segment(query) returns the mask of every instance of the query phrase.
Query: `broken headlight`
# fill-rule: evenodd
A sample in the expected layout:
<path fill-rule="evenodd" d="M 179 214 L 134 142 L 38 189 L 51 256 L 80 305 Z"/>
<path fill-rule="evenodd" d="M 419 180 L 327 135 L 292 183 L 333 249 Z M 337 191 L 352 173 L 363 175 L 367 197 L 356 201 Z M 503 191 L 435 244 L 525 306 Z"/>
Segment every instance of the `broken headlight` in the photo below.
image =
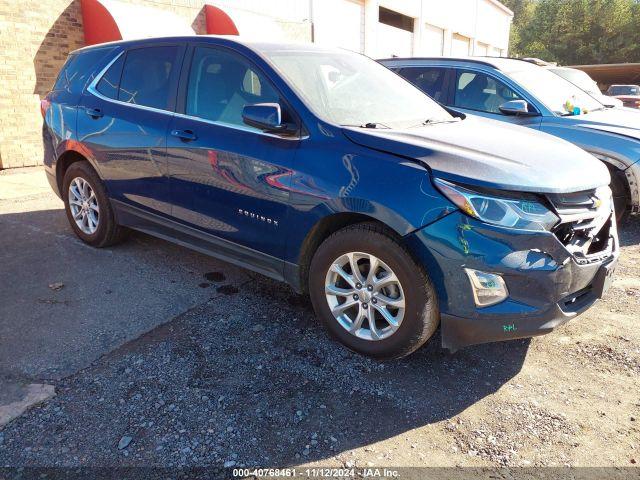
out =
<path fill-rule="evenodd" d="M 560 219 L 541 203 L 531 198 L 507 198 L 474 191 L 441 179 L 434 179 L 435 185 L 443 194 L 466 214 L 489 224 L 534 231 L 550 231 Z"/>

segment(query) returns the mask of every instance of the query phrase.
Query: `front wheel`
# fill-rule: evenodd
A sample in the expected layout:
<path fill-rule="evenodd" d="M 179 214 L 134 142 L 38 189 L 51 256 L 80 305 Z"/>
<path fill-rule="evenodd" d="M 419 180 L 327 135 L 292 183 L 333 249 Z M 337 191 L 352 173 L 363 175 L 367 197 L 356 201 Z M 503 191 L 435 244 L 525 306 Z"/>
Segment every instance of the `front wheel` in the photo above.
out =
<path fill-rule="evenodd" d="M 377 224 L 364 223 L 348 227 L 335 233 L 322 243 L 315 254 L 311 263 L 309 277 L 310 296 L 316 313 L 332 335 L 349 348 L 355 351 L 372 357 L 386 359 L 403 357 L 418 349 L 433 335 L 439 323 L 439 318 L 435 289 L 423 268 L 417 264 L 403 246 Z"/>
<path fill-rule="evenodd" d="M 628 215 L 629 194 L 625 174 L 618 170 L 612 169 L 610 170 L 611 176 L 611 181 L 610 186 L 612 193 L 616 218 L 618 224 L 622 223 Z"/>

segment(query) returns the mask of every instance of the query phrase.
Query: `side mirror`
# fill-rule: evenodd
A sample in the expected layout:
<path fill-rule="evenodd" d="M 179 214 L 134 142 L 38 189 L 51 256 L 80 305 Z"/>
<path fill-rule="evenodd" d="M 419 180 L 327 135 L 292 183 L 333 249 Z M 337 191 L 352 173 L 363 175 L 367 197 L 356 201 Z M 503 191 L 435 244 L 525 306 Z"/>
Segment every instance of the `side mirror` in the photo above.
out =
<path fill-rule="evenodd" d="M 523 100 L 513 100 L 503 103 L 499 108 L 502 113 L 506 115 L 525 116 L 536 116 L 537 113 L 528 111 L 528 103 Z"/>
<path fill-rule="evenodd" d="M 280 105 L 276 103 L 262 103 L 260 104 L 245 105 L 242 112 L 243 122 L 248 125 L 265 131 L 281 131 L 286 129 L 286 125 L 282 125 L 282 118 Z"/>

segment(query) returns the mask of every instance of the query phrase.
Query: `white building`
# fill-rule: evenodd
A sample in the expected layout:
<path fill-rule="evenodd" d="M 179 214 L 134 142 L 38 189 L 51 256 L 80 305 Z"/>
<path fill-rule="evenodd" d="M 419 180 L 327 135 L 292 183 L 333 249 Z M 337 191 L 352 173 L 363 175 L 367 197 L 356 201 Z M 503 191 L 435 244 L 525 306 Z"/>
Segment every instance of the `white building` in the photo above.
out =
<path fill-rule="evenodd" d="M 374 58 L 397 56 L 456 56 L 479 55 L 506 56 L 513 13 L 497 0 L 215 0 L 208 2 L 218 6 L 229 12 L 250 12 L 271 18 L 281 25 L 285 23 L 306 23 L 311 25 L 311 35 L 315 43 L 341 47 L 364 53 Z"/>

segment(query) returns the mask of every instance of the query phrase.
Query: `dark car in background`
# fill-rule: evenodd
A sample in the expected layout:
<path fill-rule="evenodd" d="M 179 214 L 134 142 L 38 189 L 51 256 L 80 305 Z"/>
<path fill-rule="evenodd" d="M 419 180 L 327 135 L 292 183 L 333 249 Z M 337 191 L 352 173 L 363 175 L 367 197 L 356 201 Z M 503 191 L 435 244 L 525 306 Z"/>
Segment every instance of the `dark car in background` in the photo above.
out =
<path fill-rule="evenodd" d="M 53 189 L 63 199 L 69 223 L 80 240 L 97 247 L 111 246 L 123 238 L 128 228 L 154 235 L 289 283 L 296 291 L 309 293 L 318 317 L 335 337 L 354 351 L 380 358 L 399 357 L 418 349 L 442 325 L 442 345 L 452 350 L 472 344 L 544 334 L 589 308 L 608 289 L 617 260 L 618 246 L 608 172 L 598 160 L 570 143 L 527 129 L 453 116 L 417 88 L 372 60 L 350 52 L 312 46 L 250 43 L 219 37 L 182 37 L 119 42 L 73 51 L 43 105 L 46 174 Z"/>
<path fill-rule="evenodd" d="M 626 107 L 635 108 L 640 108 L 640 86 L 636 85 L 611 85 L 607 91 L 607 95 L 614 97 L 621 100 Z"/>
<path fill-rule="evenodd" d="M 627 212 L 640 213 L 640 112 L 626 108 L 609 108 L 579 88 L 543 67 L 518 59 L 484 57 L 464 58 L 435 57 L 431 58 L 396 58 L 379 61 L 384 65 L 400 74 L 442 104 L 465 114 L 528 127 L 554 135 L 577 145 L 604 162 L 610 172 L 617 215 L 620 220 Z"/>

